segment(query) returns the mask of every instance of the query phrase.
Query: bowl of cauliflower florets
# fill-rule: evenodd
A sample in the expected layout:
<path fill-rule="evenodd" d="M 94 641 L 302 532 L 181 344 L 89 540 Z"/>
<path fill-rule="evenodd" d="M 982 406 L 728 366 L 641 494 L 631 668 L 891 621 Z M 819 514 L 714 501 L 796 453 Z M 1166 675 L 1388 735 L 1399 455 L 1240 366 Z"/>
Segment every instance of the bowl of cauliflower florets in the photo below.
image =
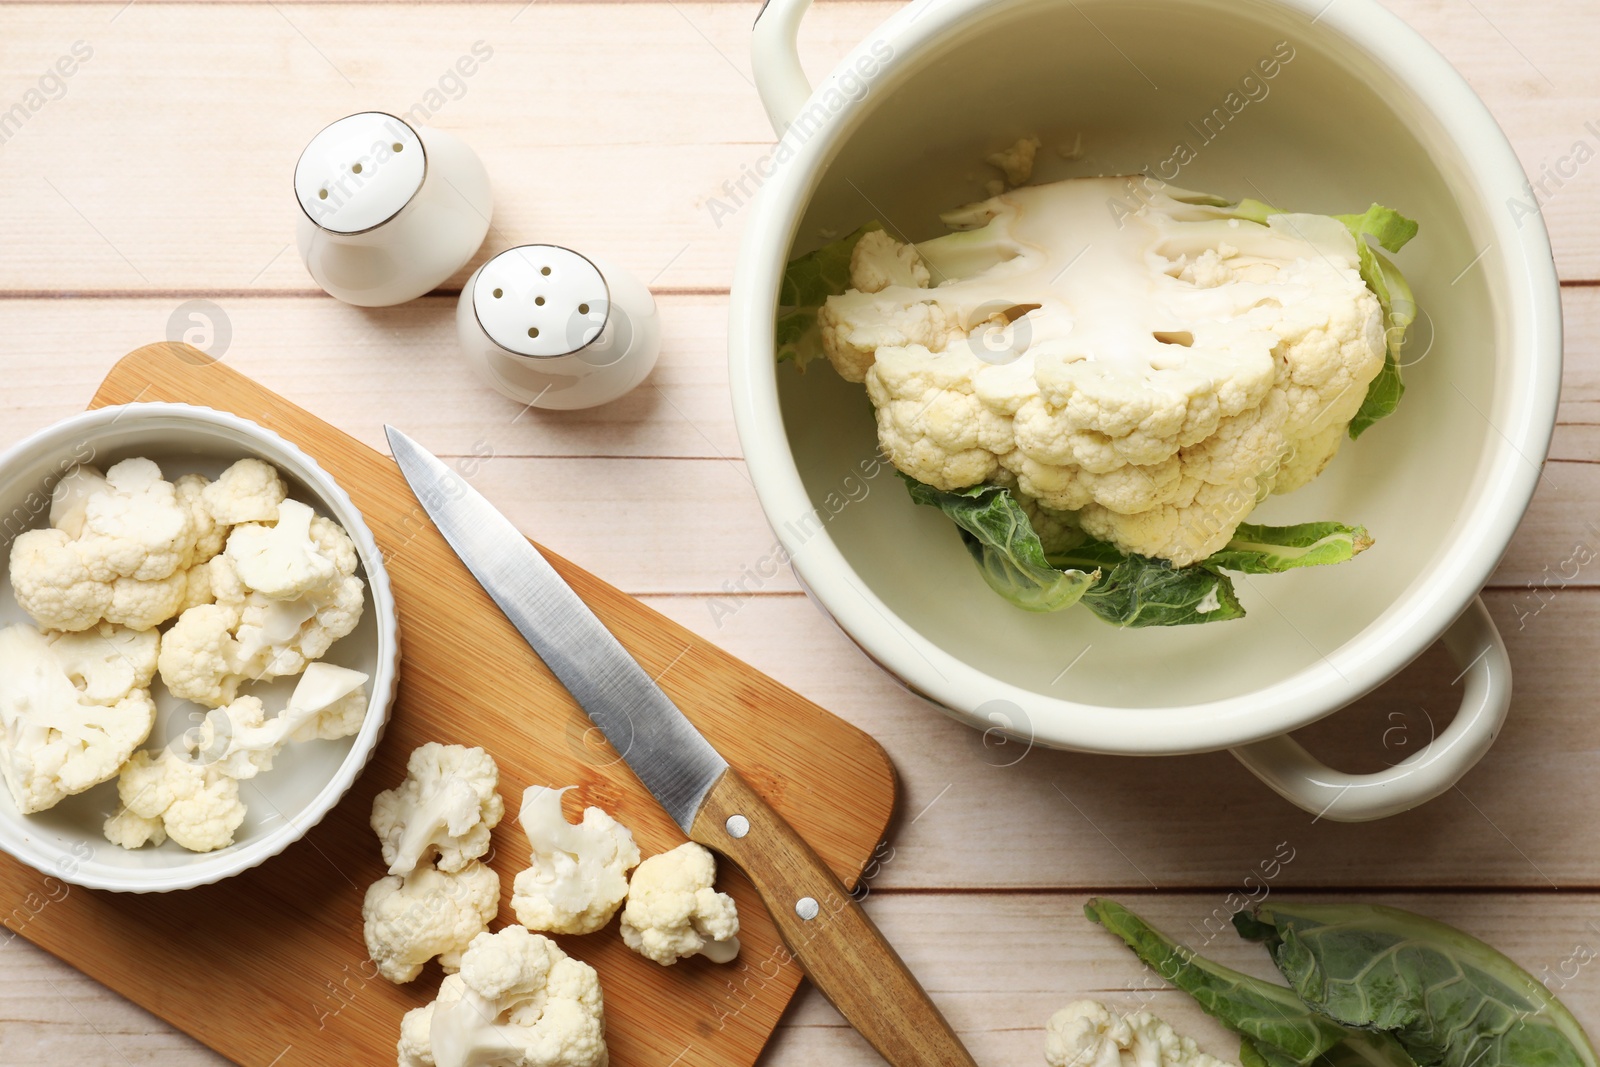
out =
<path fill-rule="evenodd" d="M 89 411 L 33 435 L 0 457 L 1 550 L 6 563 L 0 599 L 0 848 L 44 872 L 87 887 L 140 892 L 189 888 L 239 873 L 280 852 L 322 818 L 348 789 L 382 734 L 397 678 L 398 640 L 392 595 L 377 546 L 351 499 L 307 454 L 269 430 L 231 414 L 183 404 L 141 403 Z"/>
<path fill-rule="evenodd" d="M 765 578 L 784 563 L 852 640 L 906 686 L 976 727 L 1055 747 L 1148 756 L 1229 748 L 1283 795 L 1330 818 L 1376 818 L 1438 795 L 1485 752 L 1509 706 L 1509 658 L 1478 596 L 1532 497 L 1554 422 L 1560 383 L 1560 304 L 1547 238 L 1509 145 L 1473 92 L 1430 46 L 1372 0 L 961 0 L 908 6 L 863 43 L 806 99 L 791 38 L 804 0 L 775 0 L 756 28 L 761 93 L 780 135 L 749 208 L 731 302 L 729 354 L 736 420 L 751 478 L 781 545 L 750 569 Z M 1347 776 L 1323 766 L 1286 736 L 1377 687 L 1440 638 L 1463 670 L 1462 711 L 1437 745 L 1378 776 Z"/>

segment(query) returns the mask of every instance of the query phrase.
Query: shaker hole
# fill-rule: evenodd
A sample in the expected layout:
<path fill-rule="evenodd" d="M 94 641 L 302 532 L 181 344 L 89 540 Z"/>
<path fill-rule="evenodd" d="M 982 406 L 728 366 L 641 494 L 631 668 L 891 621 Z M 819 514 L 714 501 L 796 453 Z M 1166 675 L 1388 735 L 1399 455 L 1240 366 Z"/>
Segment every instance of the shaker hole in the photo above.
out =
<path fill-rule="evenodd" d="M 535 299 L 535 304 L 542 307 L 545 303 L 545 298 L 542 296 L 537 296 Z"/>
<path fill-rule="evenodd" d="M 362 164 L 356 162 L 352 167 L 352 173 L 358 174 L 362 173 Z"/>
<path fill-rule="evenodd" d="M 589 304 L 585 303 L 578 306 L 578 310 L 580 314 L 587 315 L 590 309 Z"/>
<path fill-rule="evenodd" d="M 548 266 L 543 266 L 540 271 L 541 275 L 547 276 L 551 274 L 551 268 Z"/>
<path fill-rule="evenodd" d="M 325 188 L 319 190 L 319 199 L 324 200 L 328 198 L 328 190 Z"/>
<path fill-rule="evenodd" d="M 493 297 L 497 299 L 501 298 L 503 295 L 503 289 L 499 288 L 493 289 Z"/>
<path fill-rule="evenodd" d="M 539 331 L 537 327 L 530 327 L 528 331 L 528 336 L 531 338 L 537 338 L 539 335 Z"/>
<path fill-rule="evenodd" d="M 397 153 L 403 151 L 404 146 L 401 142 L 396 142 L 392 144 L 392 150 Z"/>

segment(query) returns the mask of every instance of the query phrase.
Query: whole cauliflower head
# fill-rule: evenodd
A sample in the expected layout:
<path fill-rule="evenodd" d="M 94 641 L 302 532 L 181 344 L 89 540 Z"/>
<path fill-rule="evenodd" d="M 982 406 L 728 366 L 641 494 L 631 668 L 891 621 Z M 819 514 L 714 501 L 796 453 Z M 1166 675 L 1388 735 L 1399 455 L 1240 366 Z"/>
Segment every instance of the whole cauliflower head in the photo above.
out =
<path fill-rule="evenodd" d="M 475 937 L 484 932 L 499 910 L 500 882 L 495 870 L 473 860 L 457 871 L 447 872 L 426 865 L 402 876 L 390 875 L 370 885 L 363 903 L 364 937 L 369 956 L 385 979 L 398 984 L 414 981 L 429 960 L 437 957 L 447 972 L 459 969 L 462 954 Z"/>
<path fill-rule="evenodd" d="M 499 769 L 492 757 L 482 748 L 429 742 L 415 749 L 407 760 L 407 775 L 398 787 L 381 792 L 374 798 L 370 823 L 381 843 L 383 857 L 391 875 L 407 875 L 435 853 L 440 870 L 457 871 L 489 851 L 490 832 L 501 820 L 505 808 L 498 791 Z"/>
<path fill-rule="evenodd" d="M 403 1023 L 398 1049 L 400 1067 L 604 1067 L 608 1063 L 603 998 L 597 972 L 587 964 L 570 957 L 552 940 L 514 924 L 497 932 L 478 934 L 463 954 L 460 972 L 445 978 L 434 1004 L 409 1012 Z"/>
<path fill-rule="evenodd" d="M 0 770 L 20 813 L 39 812 L 111 778 L 149 734 L 157 711 L 149 691 L 158 638 L 154 631 L 136 632 L 102 623 L 93 631 L 47 636 L 23 623 L 0 630 Z"/>
<path fill-rule="evenodd" d="M 876 412 L 879 443 L 900 472 L 945 491 L 1012 475 L 1021 494 L 1055 511 L 1076 513 L 1083 530 L 1128 552 L 1188 565 L 1216 552 L 1265 495 L 1303 485 L 1330 461 L 1386 357 L 1382 307 L 1361 278 L 1356 240 L 1339 220 L 1319 215 L 1273 214 L 1264 224 L 1233 218 L 1206 198 L 1134 178 L 1087 178 L 1017 189 L 944 216 L 956 232 L 912 247 L 876 230 L 860 237 L 851 256 L 852 290 L 829 298 L 817 315 L 823 350 L 842 377 L 864 382 Z"/>
<path fill-rule="evenodd" d="M 512 906 L 520 923 L 531 930 L 571 934 L 589 934 L 606 926 L 628 893 L 627 873 L 639 863 L 640 852 L 630 831 L 601 808 L 588 806 L 579 824 L 570 824 L 562 814 L 562 796 L 567 790 L 533 786 L 524 791 L 519 819 L 531 845 L 530 867 L 515 875 Z"/>
<path fill-rule="evenodd" d="M 1234 1067 L 1201 1051 L 1193 1039 L 1178 1034 L 1165 1022 L 1143 1010 L 1122 1014 L 1115 1013 L 1102 1003 L 1086 1000 L 1072 1003 L 1056 1012 L 1047 1023 L 1045 1058 L 1050 1067 Z"/>
<path fill-rule="evenodd" d="M 103 621 L 147 631 L 171 618 L 185 603 L 188 569 L 195 557 L 197 532 L 191 506 L 180 499 L 175 486 L 162 478 L 160 468 L 148 459 L 132 458 L 117 463 L 103 475 L 90 466 L 74 467 L 52 488 L 51 527 L 22 533 L 13 541 L 8 569 L 16 601 L 44 629 L 80 632 Z"/>
<path fill-rule="evenodd" d="M 686 957 L 698 954 L 723 964 L 737 957 L 739 920 L 734 899 L 713 889 L 716 871 L 713 853 L 697 843 L 687 842 L 671 851 L 646 858 L 634 872 L 621 922 L 621 935 L 629 948 L 666 967 Z"/>

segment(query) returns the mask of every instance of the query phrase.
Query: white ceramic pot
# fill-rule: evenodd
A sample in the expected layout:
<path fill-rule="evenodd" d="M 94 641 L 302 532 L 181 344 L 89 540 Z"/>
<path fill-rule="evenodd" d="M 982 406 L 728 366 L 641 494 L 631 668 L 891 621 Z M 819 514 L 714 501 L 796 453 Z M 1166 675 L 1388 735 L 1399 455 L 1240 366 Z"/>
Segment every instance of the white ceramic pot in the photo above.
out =
<path fill-rule="evenodd" d="M 808 0 L 772 0 L 756 24 L 755 72 L 764 103 L 782 137 L 775 152 L 751 165 L 765 180 L 748 218 L 732 299 L 729 354 L 737 429 L 761 503 L 805 587 L 851 638 L 896 678 L 965 721 L 1055 747 L 1151 756 L 1228 749 L 1285 798 L 1331 819 L 1364 820 L 1399 812 L 1447 790 L 1489 747 L 1510 705 L 1510 661 L 1478 594 L 1503 554 L 1533 492 L 1554 424 L 1562 366 L 1558 285 L 1542 220 L 1516 211 L 1525 178 L 1504 136 L 1466 83 L 1430 45 L 1372 0 L 919 0 L 858 46 L 813 94 L 796 57 L 795 36 Z M 1358 211 L 1377 200 L 1420 220 L 1422 234 L 1400 257 L 1425 313 L 1407 350 L 1407 392 L 1398 412 L 1349 445 L 1315 484 L 1262 505 L 1259 522 L 1336 518 L 1366 524 L 1378 543 L 1356 563 L 1239 582 L 1246 620 L 1168 630 L 1113 630 L 1084 610 L 1032 616 L 989 593 L 943 515 L 912 505 L 892 471 L 876 460 L 873 418 L 864 392 L 821 365 L 802 375 L 774 364 L 773 314 L 785 261 L 874 217 L 914 241 L 941 233 L 937 212 L 984 196 L 984 156 L 1027 134 L 1044 139 L 1035 181 L 1086 173 L 1150 173 L 1180 185 L 1314 212 Z M 1461 666 L 1460 713 L 1431 745 L 1383 773 L 1353 776 L 1325 767 L 1287 735 L 1375 689 L 1440 638 Z"/>
<path fill-rule="evenodd" d="M 334 807 L 366 765 L 385 728 L 398 681 L 399 643 L 394 600 L 379 548 L 351 499 L 310 456 L 278 435 L 235 415 L 183 403 L 139 403 L 93 410 L 62 421 L 27 438 L 0 455 L 0 558 L 9 558 L 12 539 L 25 530 L 47 525 L 51 489 L 77 462 L 105 467 L 134 455 L 154 460 L 169 479 L 192 471 L 213 478 L 235 460 L 252 455 L 275 465 L 289 483 L 290 495 L 341 523 L 354 541 L 367 591 L 365 613 L 354 631 L 332 646 L 325 661 L 365 672 L 370 703 L 359 734 L 336 741 L 309 741 L 292 744 L 242 792 L 249 810 L 230 847 L 206 853 L 188 852 L 172 841 L 129 851 L 104 839 L 101 824 L 120 807 L 115 778 L 36 814 L 21 815 L 8 792 L 0 787 L 0 848 L 45 874 L 86 887 L 131 892 L 162 892 L 209 884 L 257 866 L 302 837 Z M 158 679 L 153 689 L 159 715 L 146 748 L 170 743 L 195 725 L 199 707 L 171 696 Z M 5 572 L 0 571 L 0 626 L 31 622 L 15 601 Z M 295 677 L 246 686 L 271 708 L 287 698 Z"/>
<path fill-rule="evenodd" d="M 450 132 L 431 128 L 415 129 L 396 116 L 381 112 L 364 112 L 342 118 L 319 131 L 296 162 L 293 188 L 302 213 L 297 220 L 297 245 L 306 267 L 318 285 L 335 298 L 359 306 L 389 306 L 414 299 L 438 287 L 472 258 L 491 225 L 492 197 L 486 169 L 471 148 Z"/>

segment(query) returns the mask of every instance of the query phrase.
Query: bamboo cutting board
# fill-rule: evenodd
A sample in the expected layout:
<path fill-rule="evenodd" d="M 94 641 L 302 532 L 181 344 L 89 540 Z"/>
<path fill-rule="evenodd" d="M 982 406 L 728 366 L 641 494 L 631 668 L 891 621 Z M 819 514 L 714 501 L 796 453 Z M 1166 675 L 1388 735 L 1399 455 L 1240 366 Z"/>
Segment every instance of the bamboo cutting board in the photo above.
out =
<path fill-rule="evenodd" d="M 301 841 L 254 870 L 212 886 L 165 894 L 117 894 L 69 886 L 0 855 L 0 894 L 25 903 L 4 920 L 12 929 L 241 1064 L 257 1067 L 393 1064 L 401 1014 L 432 999 L 441 975 L 432 964 L 416 982 L 398 988 L 376 977 L 361 940 L 360 905 L 365 888 L 385 872 L 367 819 L 373 794 L 400 781 L 408 752 L 425 741 L 482 745 L 498 760 L 508 816 L 495 832 L 492 864 L 502 876 L 501 924 L 515 921 L 508 905 L 512 876 L 527 865 L 528 849 L 513 815 L 527 784 L 579 785 L 577 803 L 605 807 L 633 830 L 645 856 L 675 846 L 685 838 L 610 749 L 594 743 L 587 720 L 428 523 L 392 461 L 189 346 L 162 342 L 133 351 L 112 369 L 90 406 L 157 400 L 197 403 L 251 418 L 307 451 L 351 495 L 383 550 L 401 618 L 402 679 L 387 733 L 372 762 L 341 803 Z M 795 826 L 846 884 L 853 884 L 879 844 L 895 803 L 895 780 L 886 755 L 871 738 L 592 575 L 552 555 L 555 567 L 731 763 Z M 773 924 L 749 883 L 726 863 L 718 884 L 738 901 L 743 949 L 736 963 L 720 967 L 698 957 L 665 969 L 625 949 L 613 923 L 598 935 L 560 939 L 567 951 L 598 968 L 605 996 L 612 1063 L 618 1067 L 741 1067 L 754 1062 L 803 976 L 781 949 Z"/>

